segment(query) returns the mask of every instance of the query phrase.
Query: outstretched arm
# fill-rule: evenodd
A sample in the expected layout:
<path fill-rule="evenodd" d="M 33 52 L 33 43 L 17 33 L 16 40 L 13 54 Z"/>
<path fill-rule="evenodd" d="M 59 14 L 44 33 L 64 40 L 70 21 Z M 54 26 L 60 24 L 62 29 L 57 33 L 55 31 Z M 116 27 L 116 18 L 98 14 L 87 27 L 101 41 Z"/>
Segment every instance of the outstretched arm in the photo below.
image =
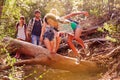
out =
<path fill-rule="evenodd" d="M 77 15 L 84 14 L 85 16 L 89 16 L 88 12 L 86 11 L 80 11 L 78 12 L 74 12 L 67 15 L 63 16 L 64 19 L 69 19 L 69 18 Z"/>

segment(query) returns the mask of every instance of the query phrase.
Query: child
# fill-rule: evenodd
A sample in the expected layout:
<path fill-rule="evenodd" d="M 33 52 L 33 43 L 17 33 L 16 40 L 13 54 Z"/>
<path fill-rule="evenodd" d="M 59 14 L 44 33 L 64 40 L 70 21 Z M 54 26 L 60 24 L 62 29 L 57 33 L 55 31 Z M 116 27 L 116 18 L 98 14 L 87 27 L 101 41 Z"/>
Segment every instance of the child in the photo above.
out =
<path fill-rule="evenodd" d="M 17 39 L 19 40 L 26 41 L 26 37 L 27 39 L 26 34 L 26 30 L 25 17 L 24 16 L 20 16 L 20 20 L 16 25 L 16 29 Z M 15 57 L 15 58 L 19 58 L 20 56 L 20 54 L 17 50 Z"/>

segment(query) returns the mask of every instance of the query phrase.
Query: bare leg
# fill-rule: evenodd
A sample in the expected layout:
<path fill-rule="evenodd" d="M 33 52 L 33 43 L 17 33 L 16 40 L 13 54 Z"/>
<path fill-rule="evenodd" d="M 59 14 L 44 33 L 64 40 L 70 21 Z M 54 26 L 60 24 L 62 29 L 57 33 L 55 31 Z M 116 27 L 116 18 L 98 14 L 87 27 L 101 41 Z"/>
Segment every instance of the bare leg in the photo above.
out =
<path fill-rule="evenodd" d="M 61 41 L 61 39 L 58 35 L 58 37 L 56 37 L 56 53 L 58 49 Z"/>
<path fill-rule="evenodd" d="M 75 56 L 79 56 L 79 55 L 75 47 L 72 42 L 72 41 L 74 38 L 74 36 L 70 35 L 68 35 L 68 44 L 74 53 Z"/>
<path fill-rule="evenodd" d="M 81 30 L 82 29 L 78 28 L 75 30 L 75 34 L 74 37 L 77 42 L 78 40 L 78 43 L 83 47 L 81 48 L 85 49 L 85 46 L 83 40 L 80 38 L 81 34 Z"/>
<path fill-rule="evenodd" d="M 55 49 L 56 51 L 56 45 L 54 40 L 50 41 L 51 50 L 51 54 L 55 54 L 56 53 Z"/>
<path fill-rule="evenodd" d="M 44 43 L 47 49 L 51 52 L 52 52 L 52 49 L 50 41 L 46 38 L 45 37 Z"/>
<path fill-rule="evenodd" d="M 46 47 L 50 52 L 51 54 L 54 53 L 55 53 L 54 50 L 54 41 L 50 41 L 46 38 L 45 37 L 44 43 Z"/>

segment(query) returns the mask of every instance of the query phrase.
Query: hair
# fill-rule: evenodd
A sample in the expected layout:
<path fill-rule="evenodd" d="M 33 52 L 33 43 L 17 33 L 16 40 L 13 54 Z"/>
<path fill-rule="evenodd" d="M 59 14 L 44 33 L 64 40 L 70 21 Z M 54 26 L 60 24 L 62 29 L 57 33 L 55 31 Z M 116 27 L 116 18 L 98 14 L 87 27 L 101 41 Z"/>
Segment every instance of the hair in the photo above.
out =
<path fill-rule="evenodd" d="M 53 8 L 50 10 L 50 14 L 51 13 L 55 15 L 59 15 L 59 13 L 57 9 Z"/>
<path fill-rule="evenodd" d="M 48 19 L 51 19 L 52 20 L 58 25 L 58 20 L 56 19 L 56 15 L 52 14 L 53 13 L 48 13 L 45 17 L 44 19 L 47 24 L 49 25 Z M 58 27 L 58 26 L 53 26 L 57 31 Z"/>
<path fill-rule="evenodd" d="M 19 18 L 24 20 L 26 18 L 23 16 L 19 16 L 21 17 Z"/>
<path fill-rule="evenodd" d="M 34 12 L 34 14 L 39 13 L 41 13 L 39 9 L 36 9 Z"/>
<path fill-rule="evenodd" d="M 57 22 L 56 16 L 54 14 L 48 13 L 45 17 L 45 19 L 44 19 L 47 24 L 48 24 L 47 20 L 50 19 L 51 19 Z"/>
<path fill-rule="evenodd" d="M 24 20 L 23 25 L 25 24 L 25 17 L 23 16 L 19 16 L 21 17 L 19 18 Z"/>

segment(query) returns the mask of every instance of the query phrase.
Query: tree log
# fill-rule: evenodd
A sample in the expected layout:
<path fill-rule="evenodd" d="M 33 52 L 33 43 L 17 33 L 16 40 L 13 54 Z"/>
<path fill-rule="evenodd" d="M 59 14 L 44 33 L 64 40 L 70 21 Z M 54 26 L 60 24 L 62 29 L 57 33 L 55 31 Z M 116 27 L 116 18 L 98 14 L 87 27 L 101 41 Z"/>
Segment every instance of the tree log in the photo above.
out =
<path fill-rule="evenodd" d="M 84 37 L 86 36 L 97 32 L 98 27 L 101 27 L 99 26 L 93 26 L 95 27 L 91 27 L 84 29 L 83 30 L 81 36 Z"/>
<path fill-rule="evenodd" d="M 50 52 L 46 49 L 40 46 L 34 45 L 30 43 L 14 39 L 10 39 L 8 38 L 4 40 L 5 43 L 9 43 L 7 47 L 5 48 L 9 51 L 12 52 L 14 48 L 17 48 L 17 50 L 26 55 L 34 57 L 35 58 L 25 60 L 19 61 L 14 64 L 14 66 L 30 65 L 40 64 L 41 65 L 45 65 L 50 67 L 54 69 L 58 69 L 70 71 L 75 72 L 79 72 L 83 74 L 86 73 L 94 73 L 92 74 L 96 73 L 95 74 L 99 72 L 103 72 L 106 68 L 107 67 L 102 67 L 95 62 L 89 61 L 85 60 L 87 61 L 82 60 L 78 63 L 77 59 L 75 58 L 73 58 L 65 56 L 60 55 L 56 53 L 57 54 L 50 54 Z M 0 66 L 0 70 L 2 70 L 12 68 L 8 65 L 6 66 Z"/>

